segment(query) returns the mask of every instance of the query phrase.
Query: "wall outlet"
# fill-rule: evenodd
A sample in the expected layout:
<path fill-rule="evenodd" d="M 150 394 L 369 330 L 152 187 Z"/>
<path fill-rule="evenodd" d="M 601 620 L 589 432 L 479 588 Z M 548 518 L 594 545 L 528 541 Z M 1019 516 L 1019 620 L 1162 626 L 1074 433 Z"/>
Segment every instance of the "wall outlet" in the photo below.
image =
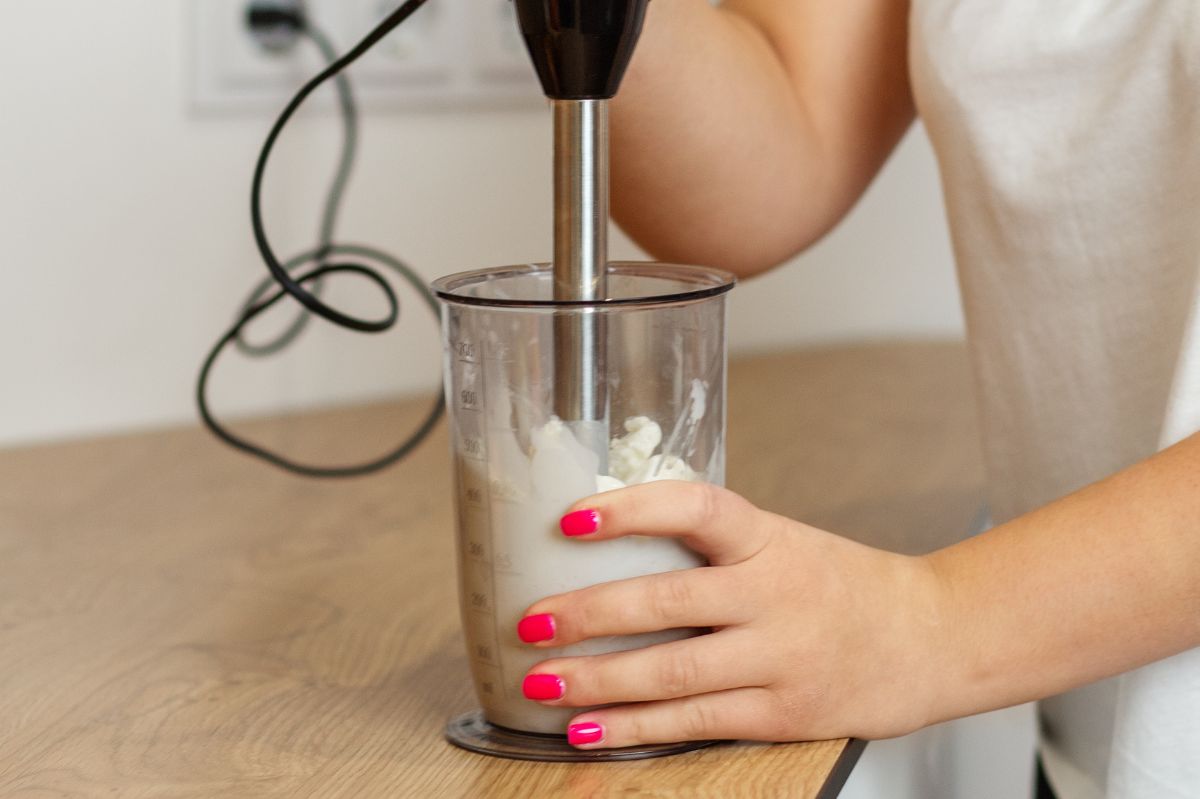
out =
<path fill-rule="evenodd" d="M 360 103 L 367 110 L 402 110 L 474 107 L 537 107 L 543 96 L 520 38 L 510 0 L 430 0 L 349 69 Z M 190 26 L 193 106 L 202 111 L 254 111 L 279 108 L 305 80 L 320 71 L 324 63 L 315 47 L 303 38 L 297 46 L 277 53 L 266 50 L 246 29 L 247 0 L 191 0 Z M 346 52 L 398 5 L 402 0 L 309 0 L 304 4 L 310 18 L 332 40 L 340 54 Z M 324 91 L 310 100 L 312 106 L 331 108 L 334 100 Z"/>
<path fill-rule="evenodd" d="M 455 72 L 454 56 L 461 51 L 456 23 L 459 9 L 455 3 L 444 0 L 430 0 L 357 62 L 351 69 L 355 78 L 380 84 L 393 83 L 411 88 L 421 86 L 445 88 L 453 80 Z M 342 0 L 339 5 L 344 16 L 343 27 L 349 37 L 343 46 L 343 50 L 360 38 L 401 5 L 402 0 Z"/>

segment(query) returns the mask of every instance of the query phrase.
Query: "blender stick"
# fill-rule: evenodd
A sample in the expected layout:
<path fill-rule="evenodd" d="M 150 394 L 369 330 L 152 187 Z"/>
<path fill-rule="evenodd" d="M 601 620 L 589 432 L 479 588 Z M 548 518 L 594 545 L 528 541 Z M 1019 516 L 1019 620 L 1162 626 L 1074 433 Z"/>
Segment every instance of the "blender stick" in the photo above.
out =
<path fill-rule="evenodd" d="M 514 0 L 521 33 L 547 97 L 554 103 L 554 242 L 553 275 L 555 300 L 600 302 L 607 299 L 608 148 L 607 101 L 617 93 L 642 29 L 648 0 Z M 555 412 L 572 430 L 578 440 L 598 455 L 600 472 L 607 472 L 608 412 L 605 323 L 600 309 L 575 307 L 568 313 L 559 313 L 554 320 Z"/>
<path fill-rule="evenodd" d="M 554 130 L 554 222 L 553 291 L 555 300 L 576 301 L 595 301 L 607 298 L 608 152 L 607 121 L 607 101 L 601 99 L 553 100 Z M 607 470 L 608 415 L 605 320 L 603 314 L 587 308 L 577 313 L 558 315 L 554 321 L 555 411 L 582 444 L 597 453 L 601 473 Z"/>

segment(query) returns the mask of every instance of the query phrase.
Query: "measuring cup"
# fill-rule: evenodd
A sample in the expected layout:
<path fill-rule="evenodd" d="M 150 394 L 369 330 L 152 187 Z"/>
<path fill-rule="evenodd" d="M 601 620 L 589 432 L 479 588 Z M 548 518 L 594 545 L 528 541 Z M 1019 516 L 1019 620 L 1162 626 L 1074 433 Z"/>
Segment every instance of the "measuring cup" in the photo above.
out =
<path fill-rule="evenodd" d="M 557 649 L 537 649 L 519 641 L 515 630 L 524 610 L 538 599 L 594 584 L 702 565 L 702 559 L 674 539 L 637 537 L 591 544 L 563 537 L 557 521 L 573 502 L 601 491 L 663 478 L 724 483 L 726 293 L 735 285 L 731 275 L 712 269 L 643 263 L 613 263 L 607 272 L 608 298 L 603 301 L 554 301 L 552 269 L 546 265 L 514 266 L 457 274 L 433 283 L 443 307 L 445 382 L 455 468 L 460 609 L 473 679 L 482 714 L 458 720 L 447 731 L 452 741 L 477 751 L 538 759 L 593 759 L 604 754 L 576 752 L 560 740 L 536 736 L 562 736 L 568 721 L 579 709 L 547 707 L 522 697 L 521 680 L 535 663 L 552 657 L 600 654 L 656 644 L 696 634 L 697 630 L 675 630 L 642 635 L 607 637 Z M 575 434 L 572 421 L 555 418 L 555 331 L 565 317 L 575 317 L 603 333 L 596 374 L 606 400 L 609 453 L 598 452 Z M 647 747 L 645 752 L 661 755 L 663 747 Z"/>

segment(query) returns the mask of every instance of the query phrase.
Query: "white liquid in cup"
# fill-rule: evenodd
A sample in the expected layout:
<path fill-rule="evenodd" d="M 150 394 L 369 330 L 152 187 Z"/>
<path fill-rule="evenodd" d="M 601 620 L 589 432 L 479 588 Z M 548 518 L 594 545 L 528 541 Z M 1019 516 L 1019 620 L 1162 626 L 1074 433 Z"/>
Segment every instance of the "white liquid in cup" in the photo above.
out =
<path fill-rule="evenodd" d="M 511 429 L 489 426 L 487 462 L 459 458 L 464 488 L 487 486 L 490 513 L 460 508 L 460 542 L 465 548 L 460 560 L 463 619 L 477 692 L 488 721 L 515 730 L 562 735 L 570 718 L 583 709 L 549 707 L 525 698 L 520 690 L 523 678 L 536 663 L 555 657 L 599 654 L 643 647 L 696 635 L 693 629 L 594 639 L 558 649 L 537 648 L 520 641 L 515 630 L 525 610 L 537 600 L 590 585 L 703 565 L 704 560 L 674 539 L 634 536 L 594 544 L 564 537 L 558 520 L 573 503 L 592 494 L 630 484 L 665 479 L 704 479 L 673 453 L 654 453 L 662 438 L 662 427 L 644 416 L 626 421 L 626 435 L 614 439 L 610 451 L 610 475 L 597 475 L 597 455 L 579 443 L 564 424 L 556 419 L 532 431 L 530 453 L 524 453 Z M 704 385 L 696 380 L 683 424 L 695 426 L 704 412 Z M 489 557 L 471 558 L 472 547 L 478 553 L 488 552 Z M 506 418 L 507 409 L 488 409 Z"/>

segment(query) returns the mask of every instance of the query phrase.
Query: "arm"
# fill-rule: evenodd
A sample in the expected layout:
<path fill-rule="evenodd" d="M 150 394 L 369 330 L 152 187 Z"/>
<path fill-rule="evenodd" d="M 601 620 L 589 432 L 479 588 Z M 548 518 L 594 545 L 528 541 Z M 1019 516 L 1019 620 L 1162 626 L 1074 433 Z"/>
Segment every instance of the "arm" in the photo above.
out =
<path fill-rule="evenodd" d="M 654 0 L 649 6 L 645 33 L 612 112 L 613 216 L 632 237 L 658 257 L 674 262 L 715 264 L 745 276 L 770 268 L 813 242 L 835 225 L 859 198 L 915 116 L 907 77 L 907 3 L 890 0 L 730 0 L 715 9 L 705 0 Z"/>
<path fill-rule="evenodd" d="M 593 497 L 575 507 L 597 509 L 600 528 L 581 542 L 631 534 L 677 536 L 710 559 L 711 566 L 597 586 L 540 601 L 527 612 L 554 616 L 555 638 L 539 646 L 557 646 L 596 636 L 685 627 L 713 627 L 712 634 L 626 653 L 545 661 L 533 671 L 560 675 L 565 691 L 556 704 L 575 706 L 638 702 L 584 713 L 574 723 L 599 723 L 603 737 L 590 747 L 713 738 L 784 740 L 897 736 L 932 723 L 1046 696 L 1200 645 L 1200 434 L 1115 476 L 984 534 L 928 556 L 913 558 L 882 552 L 759 510 L 727 490 L 686 483 L 652 483 Z"/>
<path fill-rule="evenodd" d="M 1048 696 L 1152 662 L 1200 644 L 1200 434 L 1107 479 L 1002 526 L 927 557 L 946 596 L 943 606 L 948 649 L 954 656 L 946 665 L 958 688 L 937 711 L 938 718 L 949 718 Z"/>

